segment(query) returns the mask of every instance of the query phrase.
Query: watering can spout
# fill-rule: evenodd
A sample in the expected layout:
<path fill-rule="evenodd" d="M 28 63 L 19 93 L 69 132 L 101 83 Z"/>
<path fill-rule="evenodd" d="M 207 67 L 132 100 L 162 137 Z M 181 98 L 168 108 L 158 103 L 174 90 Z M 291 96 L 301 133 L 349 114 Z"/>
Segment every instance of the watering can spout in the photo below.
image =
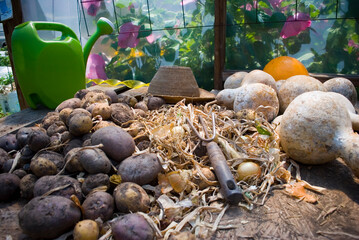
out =
<path fill-rule="evenodd" d="M 85 69 L 86 67 L 88 58 L 91 50 L 93 46 L 97 40 L 101 35 L 106 35 L 111 34 L 114 30 L 114 26 L 112 22 L 109 19 L 102 17 L 97 21 L 97 27 L 96 31 L 89 39 L 85 45 L 83 50 Z"/>

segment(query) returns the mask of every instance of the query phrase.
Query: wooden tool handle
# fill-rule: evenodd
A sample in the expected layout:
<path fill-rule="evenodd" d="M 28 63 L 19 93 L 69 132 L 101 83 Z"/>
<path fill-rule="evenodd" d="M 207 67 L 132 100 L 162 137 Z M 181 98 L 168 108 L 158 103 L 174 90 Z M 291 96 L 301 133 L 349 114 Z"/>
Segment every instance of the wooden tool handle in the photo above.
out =
<path fill-rule="evenodd" d="M 222 151 L 218 145 L 214 142 L 209 142 L 206 146 L 208 155 L 212 166 L 213 167 L 221 188 L 221 192 L 228 203 L 233 204 L 238 204 L 243 198 L 242 191 L 237 185 L 231 172 L 229 167 L 228 167 L 226 159 Z"/>

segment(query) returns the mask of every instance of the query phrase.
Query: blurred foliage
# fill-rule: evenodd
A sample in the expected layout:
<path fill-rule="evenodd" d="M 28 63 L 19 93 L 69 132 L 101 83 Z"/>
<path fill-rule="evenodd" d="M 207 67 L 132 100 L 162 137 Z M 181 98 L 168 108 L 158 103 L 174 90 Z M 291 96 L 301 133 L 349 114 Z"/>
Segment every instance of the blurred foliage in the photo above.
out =
<path fill-rule="evenodd" d="M 8 53 L 6 45 L 5 47 L 1 48 L 0 47 L 0 51 L 1 51 L 5 52 L 5 56 L 0 56 L 0 66 L 10 66 L 10 59 Z"/>
<path fill-rule="evenodd" d="M 15 88 L 14 78 L 12 73 L 9 72 L 3 76 L 0 77 L 0 94 L 6 94 L 14 90 Z"/>
<path fill-rule="evenodd" d="M 6 94 L 9 92 L 14 90 L 15 89 L 14 78 L 12 72 L 7 72 L 7 73 L 1 76 L 0 77 L 0 94 Z M 11 66 L 9 56 L 7 51 L 7 47 L 3 47 L 5 48 L 1 48 L 0 50 L 5 52 L 5 56 L 0 56 L 0 66 L 9 67 Z"/>
<path fill-rule="evenodd" d="M 359 27 L 358 23 L 359 15 L 359 1 L 355 0 L 325 0 L 321 1 L 309 0 L 259 0 L 257 8 L 253 0 L 245 1 L 227 1 L 227 15 L 226 68 L 234 70 L 243 70 L 262 69 L 272 59 L 278 56 L 288 55 L 299 59 L 307 68 L 310 73 L 329 73 L 358 74 L 359 64 Z M 289 38 L 282 38 L 280 34 L 288 17 L 293 15 L 297 12 L 309 14 L 312 26 Z"/>
<path fill-rule="evenodd" d="M 102 41 L 103 44 L 109 44 L 115 51 L 115 55 L 110 57 L 106 67 L 106 73 L 108 78 L 122 80 L 135 79 L 146 83 L 150 82 L 160 66 L 169 66 L 173 65 L 191 67 L 199 86 L 209 90 L 213 88 L 214 46 L 214 0 L 198 1 L 191 1 L 187 4 L 183 5 L 184 15 L 182 13 L 181 1 L 166 0 L 160 1 L 156 1 L 156 4 L 147 6 L 147 4 L 141 1 L 137 1 L 115 0 L 115 10 L 118 17 L 118 26 L 131 22 L 135 25 L 141 27 L 137 37 L 139 41 L 135 48 L 120 48 L 118 45 L 118 34 L 109 36 Z M 102 12 L 95 17 L 94 22 L 101 16 L 108 16 L 109 13 Z M 146 39 L 150 36 L 154 37 L 153 43 Z M 148 10 L 151 14 L 149 19 Z"/>
<path fill-rule="evenodd" d="M 225 68 L 232 70 L 245 70 L 262 69 L 273 58 L 286 55 L 298 58 L 312 73 L 331 73 L 358 74 L 359 64 L 359 37 L 358 32 L 359 0 L 257 0 L 227 0 L 226 56 Z M 114 0 L 113 5 L 111 1 L 103 1 L 100 10 L 91 20 L 94 26 L 99 17 L 109 17 L 118 28 L 118 33 L 107 37 L 102 40 L 102 44 L 110 46 L 114 53 L 109 55 L 103 52 L 103 57 L 107 60 L 106 73 L 108 78 L 122 80 L 135 79 L 146 83 L 150 82 L 160 66 L 174 65 L 191 67 L 200 87 L 209 90 L 213 88 L 214 56 L 214 0 L 155 0 L 151 1 L 133 0 Z M 118 44 L 119 31 L 122 25 L 130 22 L 140 28 L 137 36 L 138 42 L 135 48 L 120 48 Z M 295 36 L 283 37 L 282 32 L 290 18 L 298 13 L 303 13 L 310 18 L 311 26 L 303 28 Z"/>
<path fill-rule="evenodd" d="M 4 112 L 0 104 L 0 118 L 2 118 L 10 115 L 12 114 L 8 112 Z"/>
<path fill-rule="evenodd" d="M 8 72 L 5 76 L 1 77 L 0 78 L 0 85 L 8 85 L 13 83 L 14 81 L 14 79 L 13 74 L 9 72 L 9 74 Z"/>
<path fill-rule="evenodd" d="M 10 60 L 8 56 L 0 56 L 0 66 L 10 66 Z"/>

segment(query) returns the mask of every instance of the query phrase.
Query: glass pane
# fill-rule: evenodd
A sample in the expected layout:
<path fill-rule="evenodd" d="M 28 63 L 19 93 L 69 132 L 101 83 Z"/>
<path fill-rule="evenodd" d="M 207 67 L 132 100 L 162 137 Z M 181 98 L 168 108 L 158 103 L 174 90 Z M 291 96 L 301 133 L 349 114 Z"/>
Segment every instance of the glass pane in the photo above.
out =
<path fill-rule="evenodd" d="M 268 24 L 251 24 L 234 26 L 227 28 L 226 49 L 226 56 L 225 67 L 226 69 L 235 70 L 262 69 L 267 62 L 274 56 L 281 54 L 281 47 L 277 41 L 282 24 L 271 23 L 270 28 Z"/>
<path fill-rule="evenodd" d="M 316 73 L 331 73 L 358 74 L 359 64 L 359 36 L 356 30 L 358 24 L 355 19 L 334 19 L 330 20 L 321 20 L 311 21 L 311 27 L 297 33 L 297 35 L 284 38 L 279 36 L 285 29 L 285 25 L 281 24 L 263 24 L 236 26 L 230 27 L 227 33 L 226 50 L 226 59 L 225 68 L 233 70 L 244 70 L 263 69 L 266 63 L 277 56 L 286 55 L 294 57 L 301 61 L 308 69 L 309 72 Z M 229 36 L 228 32 L 233 34 Z M 295 22 L 290 24 L 297 24 Z"/>
<path fill-rule="evenodd" d="M 345 18 L 359 18 L 359 1 L 355 0 L 338 0 L 339 2 L 339 4 L 338 17 Z"/>
<path fill-rule="evenodd" d="M 148 24 L 147 28 L 150 29 L 150 16 L 148 11 L 148 7 L 147 0 L 114 0 L 114 3 L 116 11 L 116 20 L 119 26 L 120 26 L 125 23 L 130 22 L 131 22 L 136 25 L 140 25 L 145 23 Z"/>
<path fill-rule="evenodd" d="M 93 48 L 89 59 L 96 62 L 97 66 L 106 66 L 88 70 L 87 78 L 105 78 L 123 80 L 134 79 L 149 83 L 160 66 L 170 66 L 174 65 L 191 67 L 199 86 L 209 90 L 213 88 L 214 44 L 214 0 L 203 1 L 195 0 L 168 0 L 164 1 L 150 0 L 136 0 L 132 1 L 124 0 L 102 0 L 98 8 L 92 9 L 96 14 L 88 12 L 89 7 L 85 5 L 83 17 L 88 24 L 88 34 L 92 33 L 99 15 L 113 17 L 109 19 L 118 25 L 118 33 L 102 36 L 96 43 Z M 87 3 L 94 3 L 98 6 L 97 0 L 82 0 L 82 4 Z"/>
<path fill-rule="evenodd" d="M 298 12 L 300 12 L 308 14 L 312 20 L 315 19 L 325 19 L 336 18 L 337 16 L 337 10 L 338 10 L 337 6 L 338 0 L 309 0 L 311 1 L 305 0 L 298 0 L 298 7 L 297 5 Z"/>
<path fill-rule="evenodd" d="M 39 21 L 58 22 L 64 24 L 70 28 L 79 36 L 79 24 L 78 26 L 79 19 L 77 9 L 78 4 L 76 1 L 68 0 L 55 0 L 51 1 L 43 0 L 39 0 L 35 1 L 22 1 L 21 4 L 23 17 L 24 21 Z M 38 31 L 39 36 L 43 39 L 50 40 L 54 39 L 62 35 L 60 32 L 52 31 Z"/>
<path fill-rule="evenodd" d="M 203 2 L 198 0 L 183 0 L 183 4 L 185 16 L 185 23 L 186 27 L 203 26 L 210 26 L 214 24 L 214 0 L 204 1 Z"/>
<path fill-rule="evenodd" d="M 167 28 L 184 28 L 184 20 L 183 13 L 182 9 L 181 0 L 148 0 L 149 3 L 150 17 L 152 25 L 152 29 L 155 30 Z"/>
<path fill-rule="evenodd" d="M 359 36 L 357 31 L 358 23 L 353 19 L 336 19 L 338 20 L 320 21 L 312 22 L 312 26 L 318 33 L 311 31 L 311 41 L 306 51 L 307 55 L 305 52 L 297 54 L 297 57 L 304 56 L 312 57 L 305 62 L 304 62 L 310 72 L 317 73 L 333 73 L 354 74 L 358 74 L 359 66 Z"/>
<path fill-rule="evenodd" d="M 152 31 L 151 35 L 146 37 L 140 38 L 136 46 L 132 48 L 123 48 L 118 45 L 118 35 L 105 36 L 98 40 L 94 48 L 92 49 L 91 54 L 99 54 L 105 60 L 106 66 L 105 70 L 106 78 L 122 80 L 136 79 L 145 82 L 149 83 L 160 66 L 174 65 L 191 67 L 193 72 L 200 87 L 208 89 L 213 88 L 213 79 L 214 31 L 212 25 L 211 27 L 201 27 L 181 29 Z"/>
<path fill-rule="evenodd" d="M 93 34 L 96 30 L 97 26 L 96 25 L 97 21 L 100 17 L 104 17 L 109 19 L 112 23 L 113 22 L 116 28 L 118 27 L 116 20 L 116 15 L 113 6 L 113 1 L 111 0 L 81 0 L 81 9 L 83 22 L 84 23 L 80 22 L 80 26 L 82 37 L 87 38 Z"/>
<path fill-rule="evenodd" d="M 229 21 L 229 25 L 233 24 L 248 23 L 256 23 L 258 18 L 257 3 L 257 1 L 253 0 L 234 1 L 228 0 L 227 1 L 227 21 Z"/>
<path fill-rule="evenodd" d="M 285 21 L 287 17 L 293 16 L 296 12 L 297 9 L 294 7 L 296 3 L 296 0 L 259 0 L 258 3 L 259 16 L 258 19 L 259 22 L 278 22 Z"/>

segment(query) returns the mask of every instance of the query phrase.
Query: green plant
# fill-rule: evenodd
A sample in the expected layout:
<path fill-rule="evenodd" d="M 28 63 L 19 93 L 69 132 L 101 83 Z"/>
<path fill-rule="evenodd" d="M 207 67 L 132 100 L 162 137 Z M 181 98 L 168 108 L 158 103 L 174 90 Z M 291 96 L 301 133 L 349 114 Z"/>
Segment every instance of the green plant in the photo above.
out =
<path fill-rule="evenodd" d="M 287 0 L 235 1 L 228 1 L 227 10 L 226 68 L 236 70 L 262 69 L 271 60 L 279 56 L 291 56 L 301 61 L 311 73 L 329 73 L 358 74 L 359 64 L 359 56 L 358 11 L 353 10 L 359 8 L 359 2 L 355 0 L 345 0 L 341 1 L 325 0 L 318 5 L 318 1 L 308 0 Z"/>
<path fill-rule="evenodd" d="M 200 87 L 208 89 L 213 89 L 214 35 L 214 31 L 213 27 L 214 19 L 214 0 L 200 1 L 189 0 L 183 2 L 183 6 L 179 5 L 178 1 L 174 2 L 171 0 L 157 1 L 156 6 L 150 6 L 142 5 L 138 2 L 129 2 L 118 0 L 115 5 L 115 10 L 118 15 L 119 35 L 113 35 L 109 36 L 102 41 L 103 45 L 108 45 L 113 49 L 114 55 L 110 59 L 106 66 L 106 78 L 124 80 L 133 79 L 148 83 L 157 71 L 160 66 L 173 65 L 191 67 Z M 95 20 L 102 16 L 106 16 L 106 13 L 102 12 L 96 15 Z M 149 20 L 147 6 L 151 15 L 151 21 Z M 181 11 L 182 6 L 185 11 L 183 16 Z M 98 5 L 94 2 L 93 6 Z"/>
<path fill-rule="evenodd" d="M 8 55 L 4 56 L 0 56 L 0 66 L 10 66 L 10 60 Z"/>
<path fill-rule="evenodd" d="M 5 94 L 14 90 L 14 78 L 12 73 L 8 72 L 5 76 L 1 77 L 0 78 L 0 93 Z"/>
<path fill-rule="evenodd" d="M 0 107 L 0 119 L 7 116 L 11 114 L 12 113 L 7 112 L 5 114 L 1 106 Z"/>
<path fill-rule="evenodd" d="M 4 75 L 5 76 L 0 77 L 0 93 L 2 94 L 6 94 L 14 90 L 14 78 L 12 73 L 10 72 L 9 72 Z M 5 47 L 0 49 L 1 51 L 5 51 L 5 56 L 0 56 L 0 66 L 4 66 L 9 67 L 10 65 L 10 61 L 7 50 L 7 47 Z"/>
<path fill-rule="evenodd" d="M 0 52 L 1 51 L 5 52 L 5 56 L 0 56 L 0 66 L 10 66 L 10 59 L 8 53 L 7 47 L 6 46 L 2 48 L 0 48 Z"/>
<path fill-rule="evenodd" d="M 245 70 L 262 69 L 271 60 L 279 56 L 291 56 L 301 61 L 311 73 L 331 73 L 358 74 L 359 64 L 359 53 L 358 14 L 359 0 L 340 0 L 324 0 L 319 3 L 313 0 L 239 0 L 228 0 L 227 5 L 226 50 L 225 69 L 234 70 Z M 147 5 L 146 1 L 139 1 L 115 0 L 114 14 L 107 11 L 114 6 L 107 7 L 105 2 L 95 0 L 91 2 L 84 1 L 83 6 L 87 9 L 87 13 L 94 23 L 101 17 L 118 16 L 113 21 L 119 27 L 118 33 L 104 38 L 101 44 L 112 49 L 112 54 L 100 52 L 99 54 L 106 62 L 104 73 L 107 78 L 125 80 L 133 79 L 149 83 L 160 66 L 175 65 L 191 67 L 199 86 L 209 90 L 213 88 L 214 49 L 214 0 L 183 0 L 179 1 L 163 0 Z"/>
<path fill-rule="evenodd" d="M 8 85 L 13 83 L 14 82 L 14 78 L 12 73 L 9 72 L 5 75 L 7 76 L 1 77 L 0 78 L 0 84 L 3 85 Z"/>

